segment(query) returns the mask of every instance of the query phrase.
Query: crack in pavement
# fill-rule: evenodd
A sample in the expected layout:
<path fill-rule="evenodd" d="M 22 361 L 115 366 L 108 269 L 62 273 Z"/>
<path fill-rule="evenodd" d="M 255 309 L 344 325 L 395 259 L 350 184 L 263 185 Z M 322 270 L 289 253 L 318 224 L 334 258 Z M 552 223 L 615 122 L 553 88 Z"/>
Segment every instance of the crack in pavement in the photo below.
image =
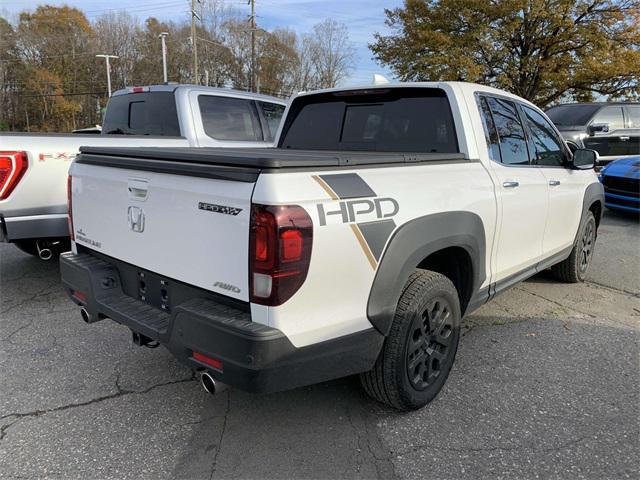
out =
<path fill-rule="evenodd" d="M 193 375 L 188 378 L 155 384 L 143 390 L 125 390 L 117 387 L 118 391 L 112 394 L 98 397 L 82 402 L 70 404 L 42 410 L 36 410 L 29 412 L 19 412 L 7 414 L 0 416 L 0 420 L 2 420 L 14 417 L 16 420 L 4 426 L 0 430 L 0 441 L 5 438 L 8 428 L 14 425 L 25 418 L 34 417 L 39 417 L 51 413 L 53 413 L 94 404 L 128 395 L 141 395 L 146 394 L 160 387 L 193 381 L 194 377 Z"/>
<path fill-rule="evenodd" d="M 37 292 L 31 296 L 26 298 L 19 301 L 15 304 L 1 311 L 0 310 L 0 315 L 3 315 L 14 309 L 15 309 L 35 300 L 40 296 L 50 295 L 50 294 L 54 293 L 54 289 L 58 290 L 59 284 L 55 283 L 44 288 Z"/>
<path fill-rule="evenodd" d="M 227 422 L 228 417 L 230 410 L 230 391 L 231 390 L 227 389 L 227 404 L 225 412 L 224 417 L 223 423 L 218 443 L 214 457 L 211 472 L 209 476 L 209 480 L 213 480 L 217 466 L 218 458 L 222 446 L 223 438 L 225 433 Z"/>
<path fill-rule="evenodd" d="M 637 298 L 640 298 L 640 293 L 612 287 L 608 285 L 593 281 L 590 280 L 583 282 L 587 284 L 595 286 L 602 289 L 616 291 L 614 292 L 620 293 Z"/>
<path fill-rule="evenodd" d="M 598 316 L 593 314 L 576 309 L 576 308 L 565 305 L 555 300 L 546 297 L 537 293 L 528 290 L 523 287 L 515 287 L 516 290 L 519 290 L 528 294 L 544 300 L 549 302 L 566 310 L 572 311 L 580 314 L 585 315 L 591 318 L 599 318 Z"/>

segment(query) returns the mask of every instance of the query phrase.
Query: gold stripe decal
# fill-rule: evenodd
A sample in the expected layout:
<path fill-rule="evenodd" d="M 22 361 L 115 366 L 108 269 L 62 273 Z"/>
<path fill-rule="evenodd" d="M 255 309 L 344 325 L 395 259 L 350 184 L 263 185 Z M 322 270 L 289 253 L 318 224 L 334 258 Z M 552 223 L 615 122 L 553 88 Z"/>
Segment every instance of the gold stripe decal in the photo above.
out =
<path fill-rule="evenodd" d="M 365 238 L 360 228 L 357 224 L 349 224 L 364 253 L 372 268 L 375 270 L 378 263 Z M 318 175 L 312 175 L 312 177 L 323 189 L 330 197 L 333 200 L 340 200 L 340 198 L 330 186 Z"/>
<path fill-rule="evenodd" d="M 356 224 L 350 224 L 350 226 L 368 260 L 371 265 L 371 267 L 375 270 L 377 266 L 377 261 L 374 256 L 365 239 L 358 225 Z"/>
<path fill-rule="evenodd" d="M 326 182 L 318 176 L 317 175 L 313 175 L 312 177 L 325 191 L 330 197 L 333 200 L 339 200 L 339 198 L 336 194 Z"/>

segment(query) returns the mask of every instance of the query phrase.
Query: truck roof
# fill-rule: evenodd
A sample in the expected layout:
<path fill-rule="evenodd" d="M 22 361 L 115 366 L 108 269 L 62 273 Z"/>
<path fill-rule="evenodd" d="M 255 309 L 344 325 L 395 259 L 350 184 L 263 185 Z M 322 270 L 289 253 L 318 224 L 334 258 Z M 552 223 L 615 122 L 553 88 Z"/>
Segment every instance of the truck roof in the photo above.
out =
<path fill-rule="evenodd" d="M 118 96 L 122 95 L 133 94 L 133 88 L 137 88 L 141 87 L 150 92 L 173 92 L 179 89 L 191 91 L 199 91 L 207 93 L 266 101 L 286 105 L 288 100 L 267 95 L 227 88 L 212 87 L 190 84 L 180 84 L 170 83 L 168 84 L 149 85 L 139 86 L 130 86 L 113 92 L 112 96 Z"/>
<path fill-rule="evenodd" d="M 455 88 L 465 91 L 476 92 L 480 91 L 513 98 L 531 104 L 531 102 L 514 94 L 493 87 L 471 82 L 449 81 L 436 81 L 434 82 L 403 82 L 383 84 L 367 84 L 332 88 L 301 92 L 293 95 L 290 99 L 290 101 L 295 98 L 320 94 L 354 91 L 394 89 L 399 88 L 438 88 L 451 91 Z"/>

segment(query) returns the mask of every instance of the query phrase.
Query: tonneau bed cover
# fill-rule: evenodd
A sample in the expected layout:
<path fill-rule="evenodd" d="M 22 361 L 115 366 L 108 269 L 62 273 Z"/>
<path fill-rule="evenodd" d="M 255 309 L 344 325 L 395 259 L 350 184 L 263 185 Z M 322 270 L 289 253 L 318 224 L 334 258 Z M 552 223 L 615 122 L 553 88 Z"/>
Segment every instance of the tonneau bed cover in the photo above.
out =
<path fill-rule="evenodd" d="M 81 147 L 82 155 L 78 162 L 114 166 L 118 166 L 109 162 L 106 158 L 150 160 L 235 167 L 254 169 L 272 169 L 314 167 L 339 167 L 353 165 L 368 165 L 468 160 L 464 153 L 404 153 L 382 152 L 302 150 L 278 148 L 160 148 Z M 97 155 L 101 158 L 92 158 Z"/>

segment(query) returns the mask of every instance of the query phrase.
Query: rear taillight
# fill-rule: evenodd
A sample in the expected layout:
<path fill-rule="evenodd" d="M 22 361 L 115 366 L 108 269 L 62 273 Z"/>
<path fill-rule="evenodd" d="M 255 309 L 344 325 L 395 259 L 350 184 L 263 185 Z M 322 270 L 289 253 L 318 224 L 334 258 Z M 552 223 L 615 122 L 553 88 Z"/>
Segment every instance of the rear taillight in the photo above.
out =
<path fill-rule="evenodd" d="M 68 210 L 67 208 L 68 218 L 68 226 L 70 238 L 73 242 L 75 239 L 73 222 L 72 209 L 72 177 L 73 176 L 69 175 L 67 181 L 67 204 Z"/>
<path fill-rule="evenodd" d="M 28 167 L 28 160 L 25 152 L 9 151 L 0 151 L 0 200 L 4 200 L 8 198 L 19 182 L 24 175 Z"/>
<path fill-rule="evenodd" d="M 271 306 L 281 305 L 294 295 L 304 282 L 308 271 L 311 255 L 313 235 L 313 226 L 311 218 L 301 206 L 270 206 L 253 204 L 251 214 L 250 247 L 250 302 Z"/>

